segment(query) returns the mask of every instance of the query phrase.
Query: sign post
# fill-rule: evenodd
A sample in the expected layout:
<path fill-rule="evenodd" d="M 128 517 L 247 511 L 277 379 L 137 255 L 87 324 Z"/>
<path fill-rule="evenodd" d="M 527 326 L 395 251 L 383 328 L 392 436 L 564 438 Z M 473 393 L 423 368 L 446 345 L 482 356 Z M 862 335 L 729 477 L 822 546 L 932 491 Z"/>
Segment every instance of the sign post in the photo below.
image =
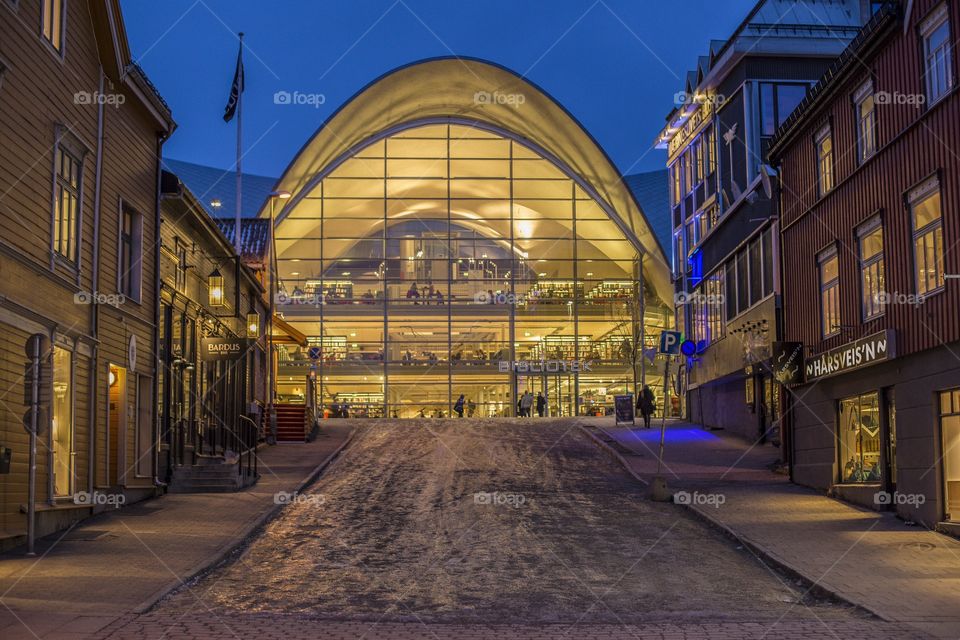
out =
<path fill-rule="evenodd" d="M 650 496 L 652 500 L 663 502 L 670 501 L 671 497 L 666 481 L 662 474 L 665 438 L 665 424 L 667 408 L 663 405 L 662 410 L 661 430 L 659 443 L 657 472 L 650 486 Z M 680 352 L 682 333 L 674 331 L 662 331 L 660 338 L 660 353 L 665 356 L 663 387 L 664 391 L 664 405 L 669 395 L 669 382 L 670 362 L 672 357 Z"/>
<path fill-rule="evenodd" d="M 633 395 L 617 395 L 614 397 L 615 411 L 615 426 L 626 425 L 635 426 L 635 417 Z"/>

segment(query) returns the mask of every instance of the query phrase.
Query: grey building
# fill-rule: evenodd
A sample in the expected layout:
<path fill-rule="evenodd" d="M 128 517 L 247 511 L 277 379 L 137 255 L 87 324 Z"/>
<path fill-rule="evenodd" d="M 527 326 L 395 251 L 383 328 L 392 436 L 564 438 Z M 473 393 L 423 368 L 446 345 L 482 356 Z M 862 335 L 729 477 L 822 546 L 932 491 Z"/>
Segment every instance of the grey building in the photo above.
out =
<path fill-rule="evenodd" d="M 802 3 L 765 0 L 759 1 L 727 40 L 712 41 L 675 96 L 675 104 L 655 145 L 667 151 L 672 231 L 671 250 L 676 296 L 677 325 L 695 345 L 695 353 L 685 360 L 680 379 L 686 387 L 686 416 L 709 427 L 728 429 L 750 439 L 777 440 L 782 393 L 768 366 L 774 342 L 781 336 L 778 315 L 780 296 L 776 178 L 766 163 L 766 152 L 776 130 L 855 35 L 870 13 L 872 3 L 859 0 L 819 0 Z"/>

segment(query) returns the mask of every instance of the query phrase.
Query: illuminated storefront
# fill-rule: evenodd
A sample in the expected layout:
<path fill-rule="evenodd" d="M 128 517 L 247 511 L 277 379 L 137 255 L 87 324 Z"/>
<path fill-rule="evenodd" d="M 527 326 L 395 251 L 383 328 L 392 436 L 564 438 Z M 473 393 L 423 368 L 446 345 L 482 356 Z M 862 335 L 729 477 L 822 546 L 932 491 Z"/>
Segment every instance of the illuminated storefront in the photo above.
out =
<path fill-rule="evenodd" d="M 672 315 L 668 266 L 639 207 L 609 160 L 575 120 L 543 92 L 506 70 L 479 61 L 442 59 L 405 67 L 374 82 L 338 111 L 301 151 L 277 186 L 293 197 L 266 205 L 263 216 L 274 215 L 278 279 L 277 312 L 308 339 L 310 346 L 278 348 L 277 401 L 330 407 L 347 403 L 351 416 L 448 416 L 459 395 L 464 394 L 466 416 L 513 416 L 523 391 L 545 395 L 550 416 L 605 412 L 616 393 L 633 393 L 643 380 L 660 390 L 659 365 L 644 356 Z"/>

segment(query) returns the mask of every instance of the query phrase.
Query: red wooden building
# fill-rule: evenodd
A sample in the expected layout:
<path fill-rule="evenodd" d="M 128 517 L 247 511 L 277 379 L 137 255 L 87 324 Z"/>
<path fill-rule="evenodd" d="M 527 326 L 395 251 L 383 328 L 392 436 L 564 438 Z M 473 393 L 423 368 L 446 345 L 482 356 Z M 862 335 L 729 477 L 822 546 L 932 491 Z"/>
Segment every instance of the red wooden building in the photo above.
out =
<path fill-rule="evenodd" d="M 960 279 L 960 131 L 960 100 L 957 95 L 956 33 L 960 23 L 960 3 L 953 0 L 916 0 L 875 4 L 875 15 L 806 99 L 780 128 L 770 152 L 781 174 L 781 227 L 785 339 L 804 346 L 803 377 L 789 395 L 789 440 L 794 480 L 876 508 L 893 507 L 905 518 L 951 530 L 960 519 Z"/>

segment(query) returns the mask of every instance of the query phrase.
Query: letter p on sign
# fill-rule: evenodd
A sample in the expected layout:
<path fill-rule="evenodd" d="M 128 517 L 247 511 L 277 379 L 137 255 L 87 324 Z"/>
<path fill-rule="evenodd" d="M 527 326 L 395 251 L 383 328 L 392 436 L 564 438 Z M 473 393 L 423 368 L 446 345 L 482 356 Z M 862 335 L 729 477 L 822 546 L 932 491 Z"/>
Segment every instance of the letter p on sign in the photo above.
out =
<path fill-rule="evenodd" d="M 675 355 L 679 353 L 682 335 L 681 332 L 671 331 L 662 331 L 660 335 L 659 352 L 664 354 Z"/>

